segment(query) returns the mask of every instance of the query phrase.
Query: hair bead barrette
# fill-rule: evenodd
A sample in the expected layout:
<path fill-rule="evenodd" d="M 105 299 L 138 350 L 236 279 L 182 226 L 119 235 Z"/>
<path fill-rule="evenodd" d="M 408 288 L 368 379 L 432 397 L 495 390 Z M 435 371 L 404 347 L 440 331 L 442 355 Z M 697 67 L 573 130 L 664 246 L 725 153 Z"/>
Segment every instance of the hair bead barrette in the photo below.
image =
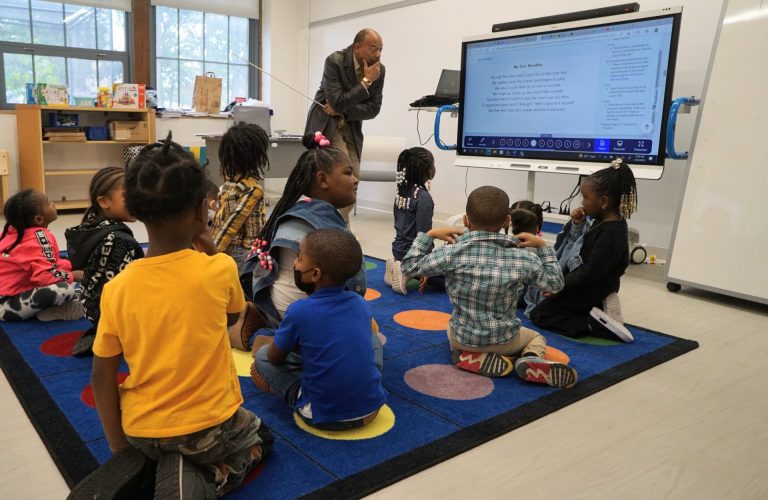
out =
<path fill-rule="evenodd" d="M 318 144 L 319 147 L 326 147 L 330 146 L 330 142 L 320 131 L 316 131 L 313 138 L 314 142 Z"/>
<path fill-rule="evenodd" d="M 610 167 L 614 169 L 619 169 L 623 163 L 623 159 L 619 157 L 617 157 L 617 158 L 611 161 Z"/>
<path fill-rule="evenodd" d="M 265 240 L 259 239 L 257 238 L 253 244 L 251 253 L 249 257 L 255 255 L 258 259 L 260 267 L 263 269 L 271 271 L 273 270 L 273 261 L 271 256 L 267 248 L 269 243 Z"/>

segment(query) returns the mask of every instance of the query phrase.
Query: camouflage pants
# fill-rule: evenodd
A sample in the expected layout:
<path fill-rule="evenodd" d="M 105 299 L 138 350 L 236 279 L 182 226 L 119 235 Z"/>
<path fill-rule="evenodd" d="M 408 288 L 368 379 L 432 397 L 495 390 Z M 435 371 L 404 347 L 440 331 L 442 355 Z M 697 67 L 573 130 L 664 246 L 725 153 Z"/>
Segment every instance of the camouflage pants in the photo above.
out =
<path fill-rule="evenodd" d="M 221 496 L 240 485 L 246 475 L 270 453 L 274 438 L 266 425 L 255 414 L 240 406 L 233 416 L 219 425 L 190 434 L 166 438 L 143 438 L 127 436 L 128 442 L 139 450 L 151 460 L 159 462 L 165 453 L 179 453 L 196 465 L 211 472 L 215 480 L 217 490 Z M 261 445 L 261 450 L 255 449 L 256 445 Z"/>

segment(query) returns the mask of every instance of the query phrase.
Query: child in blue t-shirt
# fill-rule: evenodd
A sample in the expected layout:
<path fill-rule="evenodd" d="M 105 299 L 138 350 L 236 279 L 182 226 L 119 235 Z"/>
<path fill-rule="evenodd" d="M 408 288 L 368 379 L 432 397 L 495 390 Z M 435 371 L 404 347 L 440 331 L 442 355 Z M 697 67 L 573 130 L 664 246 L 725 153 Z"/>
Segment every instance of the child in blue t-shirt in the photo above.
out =
<path fill-rule="evenodd" d="M 365 300 L 356 293 L 345 289 L 344 283 L 358 272 L 362 263 L 362 250 L 354 236 L 347 231 L 336 229 L 322 229 L 311 232 L 301 241 L 297 258 L 294 263 L 294 278 L 296 286 L 310 296 L 289 306 L 271 344 L 258 349 L 252 369 L 252 380 L 262 390 L 278 393 L 308 425 L 325 430 L 345 430 L 364 426 L 375 418 L 387 398 L 381 383 L 383 356 L 379 337 L 371 332 L 372 315 Z"/>

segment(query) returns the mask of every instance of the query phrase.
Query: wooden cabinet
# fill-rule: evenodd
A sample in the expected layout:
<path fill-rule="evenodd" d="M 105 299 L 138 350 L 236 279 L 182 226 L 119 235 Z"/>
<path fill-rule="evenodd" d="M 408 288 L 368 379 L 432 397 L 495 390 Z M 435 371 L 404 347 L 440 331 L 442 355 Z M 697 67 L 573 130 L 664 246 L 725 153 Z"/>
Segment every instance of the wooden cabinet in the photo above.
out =
<path fill-rule="evenodd" d="M 46 193 L 59 209 L 83 209 L 91 205 L 88 199 L 88 186 L 93 175 L 102 168 L 112 165 L 120 166 L 124 164 L 123 154 L 125 146 L 155 143 L 155 110 L 106 109 L 89 107 L 26 105 L 16 105 L 20 189 L 34 188 Z M 129 141 L 101 140 L 78 142 L 51 142 L 43 139 L 43 128 L 49 125 L 48 114 L 57 112 L 79 114 L 79 126 L 95 126 L 106 127 L 109 120 L 127 120 L 147 122 L 148 140 L 139 142 Z"/>

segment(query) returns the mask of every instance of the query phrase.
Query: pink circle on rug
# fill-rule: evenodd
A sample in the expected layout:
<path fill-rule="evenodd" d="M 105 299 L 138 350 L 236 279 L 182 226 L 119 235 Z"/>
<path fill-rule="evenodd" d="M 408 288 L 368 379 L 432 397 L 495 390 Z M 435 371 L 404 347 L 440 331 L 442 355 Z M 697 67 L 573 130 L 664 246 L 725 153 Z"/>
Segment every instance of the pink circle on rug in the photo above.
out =
<path fill-rule="evenodd" d="M 93 392 L 91 384 L 88 384 L 81 392 L 81 399 L 84 404 L 92 408 L 96 408 Z M 128 372 L 117 372 L 117 381 L 118 385 L 122 383 L 128 376 Z"/>
<path fill-rule="evenodd" d="M 429 364 L 413 368 L 407 371 L 404 376 L 405 383 L 414 390 L 427 395 L 443 399 L 456 400 L 470 400 L 484 398 L 494 391 L 494 383 L 490 378 L 470 373 L 459 369 L 452 365 L 438 364 Z"/>
<path fill-rule="evenodd" d="M 442 312 L 430 310 L 409 310 L 395 314 L 393 318 L 395 322 L 403 326 L 415 329 L 424 330 L 437 331 L 446 330 L 450 318 L 450 314 Z"/>
<path fill-rule="evenodd" d="M 374 289 L 368 288 L 367 289 L 364 298 L 367 301 L 372 301 L 377 299 L 381 297 L 382 294 L 378 291 Z"/>
<path fill-rule="evenodd" d="M 40 345 L 40 351 L 48 355 L 60 357 L 72 357 L 72 350 L 78 338 L 83 334 L 84 330 L 78 330 L 57 335 L 47 340 Z"/>

